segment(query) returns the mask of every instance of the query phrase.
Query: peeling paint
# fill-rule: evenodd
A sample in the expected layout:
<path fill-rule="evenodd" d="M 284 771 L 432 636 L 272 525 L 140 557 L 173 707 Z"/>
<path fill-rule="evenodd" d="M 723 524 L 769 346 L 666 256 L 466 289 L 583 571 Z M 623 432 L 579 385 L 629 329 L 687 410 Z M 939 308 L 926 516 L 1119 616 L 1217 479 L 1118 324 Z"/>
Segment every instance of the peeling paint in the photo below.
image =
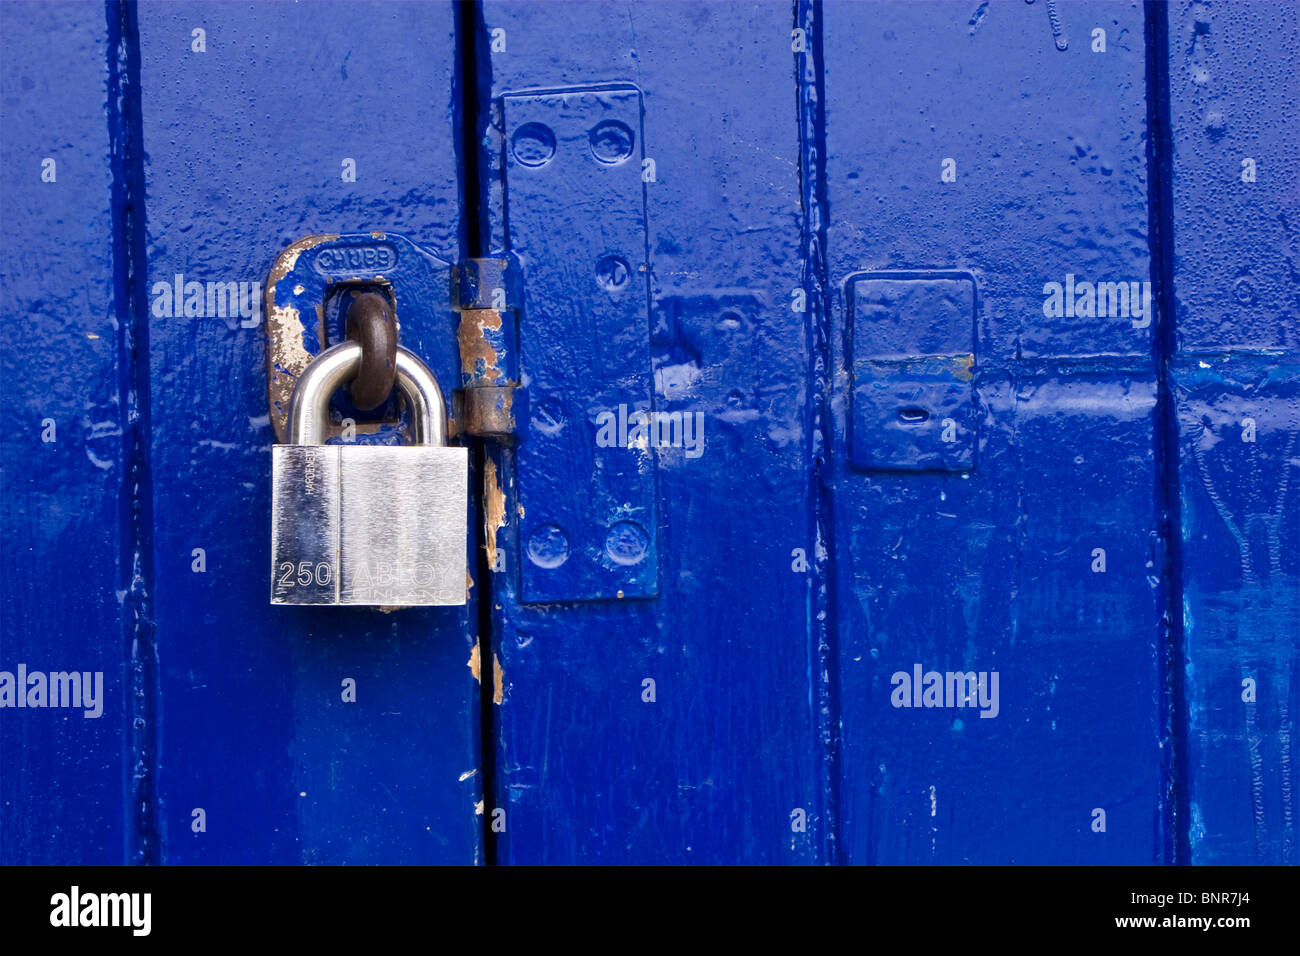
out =
<path fill-rule="evenodd" d="M 494 652 L 493 657 L 493 703 L 498 705 L 503 702 L 504 694 L 504 672 L 499 658 Z M 481 684 L 481 674 L 480 651 L 477 641 L 472 649 L 467 664 L 475 680 Z"/>
<path fill-rule="evenodd" d="M 287 437 L 287 419 L 289 400 L 298 378 L 313 358 L 304 345 L 301 319 L 298 308 L 278 305 L 277 296 L 279 283 L 294 269 L 302 253 L 324 243 L 338 238 L 337 233 L 305 237 L 291 244 L 277 257 L 270 271 L 264 294 L 264 309 L 266 318 L 268 394 L 271 419 L 278 441 L 283 443 Z"/>
<path fill-rule="evenodd" d="M 484 503 L 486 548 L 490 559 L 495 554 L 497 549 L 497 533 L 505 524 L 505 497 L 499 483 L 496 463 L 489 457 L 485 463 L 484 480 Z"/>
<path fill-rule="evenodd" d="M 471 651 L 470 657 L 467 664 L 475 680 L 481 684 L 480 650 L 477 641 Z"/>

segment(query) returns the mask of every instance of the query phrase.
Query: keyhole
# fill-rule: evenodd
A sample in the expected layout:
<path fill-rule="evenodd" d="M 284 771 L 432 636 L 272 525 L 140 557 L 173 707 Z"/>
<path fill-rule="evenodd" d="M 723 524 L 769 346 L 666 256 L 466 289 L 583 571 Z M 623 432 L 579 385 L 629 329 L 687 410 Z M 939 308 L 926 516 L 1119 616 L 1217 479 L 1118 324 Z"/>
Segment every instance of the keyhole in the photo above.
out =
<path fill-rule="evenodd" d="M 922 408 L 915 406 L 908 406 L 899 410 L 898 414 L 899 420 L 905 424 L 913 425 L 922 423 L 927 421 L 930 416 L 928 411 Z"/>

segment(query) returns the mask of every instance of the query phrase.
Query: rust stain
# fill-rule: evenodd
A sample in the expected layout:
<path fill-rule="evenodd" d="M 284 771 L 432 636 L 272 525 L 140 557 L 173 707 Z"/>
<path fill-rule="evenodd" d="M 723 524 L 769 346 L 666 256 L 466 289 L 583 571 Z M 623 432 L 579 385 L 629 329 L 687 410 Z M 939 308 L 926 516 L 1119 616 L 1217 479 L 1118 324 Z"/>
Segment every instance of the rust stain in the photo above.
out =
<path fill-rule="evenodd" d="M 286 305 L 282 306 L 277 303 L 278 284 L 296 267 L 298 260 L 303 253 L 323 243 L 337 239 L 337 233 L 305 237 L 288 246 L 276 259 L 270 271 L 264 294 L 264 312 L 266 316 L 268 392 L 270 416 L 278 441 L 284 442 L 286 438 L 288 403 L 298 377 L 313 358 L 303 344 L 303 328 L 298 308 Z"/>
<path fill-rule="evenodd" d="M 954 377 L 960 380 L 969 382 L 973 377 L 973 369 L 974 357 L 972 353 L 967 355 L 957 356 L 952 359 Z"/>
<path fill-rule="evenodd" d="M 479 645 L 476 642 L 472 649 L 470 657 L 467 663 L 475 680 L 481 684 L 481 674 Z"/>
<path fill-rule="evenodd" d="M 463 375 L 477 377 L 492 381 L 502 378 L 502 372 L 498 367 L 498 353 L 487 340 L 483 333 L 484 328 L 500 329 L 502 324 L 501 313 L 490 309 L 463 310 L 457 334 Z M 483 365 L 481 377 L 478 371 L 480 359 Z"/>
<path fill-rule="evenodd" d="M 490 564 L 495 556 L 497 548 L 497 533 L 505 524 L 505 497 L 499 483 L 495 460 L 488 458 L 485 464 L 484 480 L 485 531 L 487 552 Z"/>

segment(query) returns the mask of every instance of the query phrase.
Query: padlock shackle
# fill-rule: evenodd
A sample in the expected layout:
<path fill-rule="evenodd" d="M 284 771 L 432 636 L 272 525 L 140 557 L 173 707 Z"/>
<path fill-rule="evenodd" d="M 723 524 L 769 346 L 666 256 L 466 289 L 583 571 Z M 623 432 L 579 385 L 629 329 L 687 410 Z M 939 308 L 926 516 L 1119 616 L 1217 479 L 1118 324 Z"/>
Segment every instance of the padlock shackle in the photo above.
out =
<path fill-rule="evenodd" d="M 291 396 L 288 417 L 288 444 L 323 445 L 329 417 L 329 401 L 335 392 L 359 373 L 362 360 L 362 345 L 348 340 L 319 354 L 298 379 Z M 417 445 L 446 445 L 445 403 L 435 376 L 415 354 L 399 345 L 396 355 L 396 385 L 411 405 L 413 441 Z"/>

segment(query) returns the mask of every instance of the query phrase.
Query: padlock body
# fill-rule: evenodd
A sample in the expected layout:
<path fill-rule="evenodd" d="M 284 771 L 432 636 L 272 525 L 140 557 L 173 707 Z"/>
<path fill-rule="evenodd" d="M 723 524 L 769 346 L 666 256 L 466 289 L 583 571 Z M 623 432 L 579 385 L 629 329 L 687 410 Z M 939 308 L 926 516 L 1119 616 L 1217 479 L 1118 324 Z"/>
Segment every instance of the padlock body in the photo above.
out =
<path fill-rule="evenodd" d="M 468 449 L 438 446 L 342 446 L 341 454 L 340 584 L 339 603 L 367 605 L 464 605 L 467 598 Z"/>
<path fill-rule="evenodd" d="M 466 604 L 467 564 L 468 450 L 441 446 L 314 446 L 278 445 L 273 447 L 272 544 L 272 603 L 401 606 L 460 605 Z"/>
<path fill-rule="evenodd" d="M 339 447 L 320 445 L 274 445 L 272 451 L 272 529 L 271 600 L 273 604 L 337 604 L 339 591 L 338 558 L 341 485 Z"/>

